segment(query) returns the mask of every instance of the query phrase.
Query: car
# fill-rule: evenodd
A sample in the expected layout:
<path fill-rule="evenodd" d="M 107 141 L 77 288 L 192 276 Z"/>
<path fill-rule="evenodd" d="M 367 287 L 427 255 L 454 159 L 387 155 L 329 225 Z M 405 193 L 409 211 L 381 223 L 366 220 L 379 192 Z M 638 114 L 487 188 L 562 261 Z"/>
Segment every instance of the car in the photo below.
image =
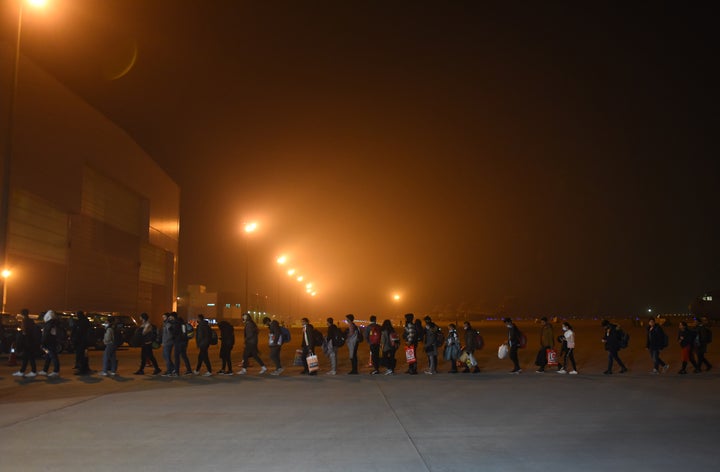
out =
<path fill-rule="evenodd" d="M 0 316 L 0 352 L 5 353 L 10 353 L 18 333 L 21 329 L 21 324 L 16 314 L 1 313 Z"/>
<path fill-rule="evenodd" d="M 114 323 L 122 336 L 118 346 L 128 343 L 129 344 L 136 329 L 140 326 L 136 319 L 129 315 L 125 315 L 114 313 L 104 312 L 106 313 L 90 313 L 87 315 L 92 327 L 91 340 L 91 346 L 93 345 L 98 349 L 104 349 L 104 345 L 103 341 L 105 330 L 104 323 L 112 316 Z"/>

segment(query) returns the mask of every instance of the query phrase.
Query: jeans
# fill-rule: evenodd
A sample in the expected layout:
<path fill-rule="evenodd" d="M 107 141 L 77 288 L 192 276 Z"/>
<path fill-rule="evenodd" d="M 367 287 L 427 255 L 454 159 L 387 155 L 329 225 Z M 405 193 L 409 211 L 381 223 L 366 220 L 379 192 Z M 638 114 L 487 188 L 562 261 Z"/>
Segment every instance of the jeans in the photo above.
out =
<path fill-rule="evenodd" d="M 60 369 L 59 359 L 58 354 L 56 349 L 51 348 L 47 350 L 43 371 L 48 372 L 51 361 L 53 365 L 54 372 L 59 373 Z"/>
<path fill-rule="evenodd" d="M 248 365 L 248 360 L 251 358 L 255 359 L 260 366 L 264 366 L 264 363 L 259 356 L 258 351 L 257 345 L 248 345 L 246 344 L 244 349 L 243 356 L 243 368 L 246 368 Z"/>
<path fill-rule="evenodd" d="M 174 362 L 175 370 L 179 373 L 181 357 L 184 362 L 186 368 L 186 372 L 190 372 L 192 369 L 187 354 L 187 341 L 183 340 L 184 341 L 175 342 L 174 347 L 175 350 L 174 355 Z"/>
<path fill-rule="evenodd" d="M 328 356 L 331 366 L 331 371 L 335 372 L 337 369 L 337 347 L 333 346 L 332 345 L 329 349 Z"/>
<path fill-rule="evenodd" d="M 521 370 L 520 367 L 519 363 L 518 352 L 519 346 L 517 345 L 511 345 L 509 348 L 509 357 L 510 359 L 513 363 L 513 371 L 517 371 Z"/>
<path fill-rule="evenodd" d="M 103 366 L 102 368 L 103 372 L 117 372 L 118 362 L 116 354 L 117 345 L 113 343 L 106 346 L 103 355 Z"/>
<path fill-rule="evenodd" d="M 612 372 L 613 364 L 613 360 L 615 360 L 621 368 L 622 370 L 626 370 L 626 367 L 620 358 L 619 358 L 617 350 L 608 350 L 608 365 L 607 372 Z"/>
<path fill-rule="evenodd" d="M 664 366 L 667 364 L 660 357 L 660 350 L 658 349 L 650 349 L 650 356 L 653 362 L 653 366 L 654 370 L 658 370 L 660 366 Z"/>
<path fill-rule="evenodd" d="M 270 346 L 269 349 L 270 353 L 269 353 L 271 361 L 275 364 L 276 370 L 281 368 L 281 362 L 280 358 L 281 346 L 277 345 L 273 346 Z"/>
<path fill-rule="evenodd" d="M 143 372 L 146 365 L 149 360 L 153 366 L 156 374 L 158 370 L 159 372 L 159 367 L 156 359 L 153 353 L 152 344 L 143 344 L 141 347 L 141 362 L 139 370 L 141 372 Z"/>
<path fill-rule="evenodd" d="M 34 351 L 32 347 L 27 347 L 23 353 L 22 358 L 22 365 L 20 371 L 24 373 L 27 368 L 29 361 L 32 372 L 36 372 L 36 364 Z"/>
<path fill-rule="evenodd" d="M 174 345 L 170 341 L 162 345 L 163 353 L 163 358 L 166 364 L 166 373 L 170 374 L 171 373 L 175 372 L 176 369 L 172 359 L 172 353 Z"/>
<path fill-rule="evenodd" d="M 199 347 L 199 351 L 197 364 L 196 371 L 199 371 L 203 363 L 206 365 L 207 371 L 211 373 L 212 369 L 208 354 L 209 346 Z"/>
<path fill-rule="evenodd" d="M 568 368 L 568 359 L 569 359 L 572 365 L 572 371 L 576 371 L 576 364 L 574 356 L 574 348 L 567 348 L 567 350 L 565 351 L 563 363 L 563 367 L 567 372 Z"/>
<path fill-rule="evenodd" d="M 394 371 L 396 366 L 396 360 L 395 356 L 397 349 L 392 349 L 383 352 L 383 363 L 388 370 Z"/>
<path fill-rule="evenodd" d="M 232 368 L 231 353 L 234 345 L 232 344 L 222 342 L 220 349 L 220 356 L 222 363 L 221 370 L 227 372 L 232 372 Z"/>

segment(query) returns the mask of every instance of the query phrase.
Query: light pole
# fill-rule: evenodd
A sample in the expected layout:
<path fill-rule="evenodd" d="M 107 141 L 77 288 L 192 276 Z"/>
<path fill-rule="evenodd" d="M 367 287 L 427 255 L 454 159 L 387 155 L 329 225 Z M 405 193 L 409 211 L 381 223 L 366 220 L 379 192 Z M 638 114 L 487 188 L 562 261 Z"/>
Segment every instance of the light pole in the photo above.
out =
<path fill-rule="evenodd" d="M 11 276 L 12 272 L 8 269 L 4 269 L 1 273 L 3 279 L 3 283 L 2 306 L 2 313 L 6 312 L 7 290 L 7 279 Z"/>
<path fill-rule="evenodd" d="M 244 303 L 245 303 L 243 311 L 249 314 L 249 274 L 250 270 L 249 268 L 250 264 L 249 241 L 250 235 L 256 230 L 258 226 L 256 222 L 244 223 L 245 239 L 246 270 L 245 279 L 245 298 Z"/>
<path fill-rule="evenodd" d="M 37 9 L 46 6 L 47 0 L 22 0 L 18 2 L 17 29 L 14 54 L 12 61 L 12 78 L 8 110 L 6 136 L 6 145 L 2 168 L 2 188 L 0 198 L 0 261 L 3 267 L 7 267 L 8 259 L 9 220 L 11 176 L 14 130 L 14 119 L 18 81 L 23 11 L 23 6 L 26 2 Z M 4 288 L 7 277 L 3 276 L 3 293 L 7 292 Z M 5 307 L 3 301 L 3 312 Z"/>

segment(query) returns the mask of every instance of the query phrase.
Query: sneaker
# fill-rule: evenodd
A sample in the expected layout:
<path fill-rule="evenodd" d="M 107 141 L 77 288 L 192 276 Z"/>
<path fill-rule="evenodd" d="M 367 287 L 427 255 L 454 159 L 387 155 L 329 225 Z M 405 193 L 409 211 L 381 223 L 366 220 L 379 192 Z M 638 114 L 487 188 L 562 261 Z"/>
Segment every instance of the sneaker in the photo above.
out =
<path fill-rule="evenodd" d="M 557 373 L 561 374 L 565 374 L 568 372 L 564 369 L 561 369 L 557 371 Z"/>
<path fill-rule="evenodd" d="M 247 371 L 245 368 L 241 368 L 241 369 L 242 370 L 238 371 L 238 375 L 244 375 L 248 372 Z"/>
<path fill-rule="evenodd" d="M 97 375 L 104 376 L 108 376 L 108 373 L 106 371 L 102 371 Z"/>
<path fill-rule="evenodd" d="M 372 375 L 376 375 L 380 373 L 379 372 L 378 370 L 373 370 L 370 374 Z"/>
<path fill-rule="evenodd" d="M 568 373 L 571 375 L 576 375 L 579 373 L 575 370 L 573 370 Z"/>
<path fill-rule="evenodd" d="M 153 371 L 152 375 L 155 376 L 161 373 L 161 369 L 158 368 Z"/>
<path fill-rule="evenodd" d="M 52 372 L 48 374 L 48 378 L 53 377 L 58 377 L 59 375 L 59 373 L 57 372 Z"/>
<path fill-rule="evenodd" d="M 669 370 L 670 366 L 670 364 L 666 364 L 661 368 L 663 369 L 663 373 L 665 373 Z"/>
<path fill-rule="evenodd" d="M 657 369 L 653 369 L 651 372 L 651 374 L 655 374 L 655 375 L 659 373 Z"/>
<path fill-rule="evenodd" d="M 520 369 L 516 369 L 518 370 L 514 370 L 510 371 L 510 374 L 516 374 L 516 375 L 521 373 L 523 371 Z"/>
<path fill-rule="evenodd" d="M 133 375 L 144 375 L 144 371 L 140 370 L 133 372 Z"/>
<path fill-rule="evenodd" d="M 266 366 L 262 366 L 259 372 L 259 374 L 263 374 L 267 372 L 267 368 Z"/>
<path fill-rule="evenodd" d="M 336 371 L 334 370 L 333 370 L 326 372 L 325 376 L 326 375 L 330 375 L 332 376 L 336 375 Z"/>
<path fill-rule="evenodd" d="M 184 375 L 192 375 L 193 373 L 194 372 L 190 370 L 186 370 L 188 371 L 185 371 Z"/>
<path fill-rule="evenodd" d="M 278 373 L 278 375 L 282 373 L 284 370 L 285 369 L 281 367 L 277 369 L 276 368 L 276 372 Z"/>
<path fill-rule="evenodd" d="M 233 374 L 233 372 L 231 371 L 226 371 L 225 374 L 227 376 L 232 376 Z"/>
<path fill-rule="evenodd" d="M 618 372 L 622 374 L 623 373 L 627 372 L 628 370 L 628 369 L 624 367 Z"/>
<path fill-rule="evenodd" d="M 393 370 L 388 369 L 384 374 L 385 375 L 394 375 L 394 374 Z"/>
<path fill-rule="evenodd" d="M 428 375 L 433 375 L 434 373 L 434 372 L 430 370 L 427 370 L 423 372 Z"/>
<path fill-rule="evenodd" d="M 205 377 L 209 377 L 213 375 L 212 372 L 206 372 L 202 375 Z"/>
<path fill-rule="evenodd" d="M 217 375 L 225 375 L 225 371 L 221 370 L 217 372 Z"/>
<path fill-rule="evenodd" d="M 43 370 L 42 370 L 36 373 L 38 374 L 36 375 L 41 376 L 47 376 L 47 372 Z"/>
<path fill-rule="evenodd" d="M 199 371 L 198 370 L 194 370 L 193 373 L 195 375 L 199 375 Z"/>
<path fill-rule="evenodd" d="M 172 373 L 170 372 L 165 372 L 161 374 L 161 376 L 166 377 L 171 377 L 172 375 Z"/>
<path fill-rule="evenodd" d="M 28 378 L 32 378 L 36 376 L 38 374 L 35 372 L 30 372 L 24 375 L 26 376 L 24 377 Z"/>
<path fill-rule="evenodd" d="M 12 376 L 19 377 L 24 377 L 24 373 L 20 371 L 17 371 L 13 373 Z"/>
<path fill-rule="evenodd" d="M 542 373 L 546 372 L 542 369 L 539 369 L 534 372 L 538 373 Z"/>
<path fill-rule="evenodd" d="M 109 372 L 109 375 L 111 376 L 115 376 L 118 374 L 115 372 Z"/>
<path fill-rule="evenodd" d="M 602 373 L 606 375 L 611 375 L 612 373 L 612 371 L 608 370 L 607 370 Z"/>

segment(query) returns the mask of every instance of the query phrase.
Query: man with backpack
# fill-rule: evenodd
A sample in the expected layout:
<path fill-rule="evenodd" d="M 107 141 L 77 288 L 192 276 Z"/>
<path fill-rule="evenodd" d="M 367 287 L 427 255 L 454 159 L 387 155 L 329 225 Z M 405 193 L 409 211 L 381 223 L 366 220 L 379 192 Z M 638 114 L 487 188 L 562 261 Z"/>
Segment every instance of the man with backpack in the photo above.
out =
<path fill-rule="evenodd" d="M 344 342 L 339 328 L 334 323 L 333 318 L 329 317 L 326 321 L 328 327 L 326 341 L 327 348 L 326 353 L 330 361 L 331 367 L 330 371 L 327 372 L 326 375 L 336 375 L 337 369 L 337 353 L 338 349 Z"/>
<path fill-rule="evenodd" d="M 173 361 L 173 349 L 175 345 L 175 338 L 178 330 L 176 320 L 171 315 L 171 314 L 167 312 L 163 314 L 163 325 L 162 330 L 159 334 L 162 347 L 163 358 L 166 364 L 166 370 L 162 375 L 166 377 L 172 377 L 177 376 L 176 371 L 176 367 Z"/>
<path fill-rule="evenodd" d="M 272 320 L 268 317 L 263 317 L 263 325 L 268 326 L 269 355 L 271 360 L 275 365 L 275 370 L 269 374 L 276 376 L 281 374 L 284 370 L 281 366 L 281 361 L 280 357 L 281 347 L 287 340 L 283 339 L 281 328 L 277 320 Z"/>
<path fill-rule="evenodd" d="M 175 373 L 179 375 L 180 364 L 181 358 L 184 363 L 186 368 L 184 375 L 192 375 L 192 370 L 191 365 L 187 353 L 188 342 L 189 340 L 188 334 L 192 332 L 192 327 L 181 317 L 176 312 L 172 312 L 171 315 L 175 320 L 174 362 Z"/>
<path fill-rule="evenodd" d="M 621 336 L 617 325 L 611 323 L 606 319 L 601 322 L 601 326 L 604 328 L 605 332 L 602 342 L 604 343 L 605 349 L 608 353 L 608 365 L 607 370 L 602 373 L 608 375 L 612 374 L 613 361 L 616 361 L 621 368 L 619 373 L 624 373 L 628 370 L 618 355 L 618 352 L 621 348 Z"/>
<path fill-rule="evenodd" d="M 469 321 L 465 321 L 463 325 L 464 331 L 464 345 L 463 350 L 469 358 L 469 363 L 466 363 L 463 373 L 470 373 L 470 367 L 474 365 L 473 373 L 479 373 L 480 371 L 477 361 L 474 356 L 475 350 L 479 348 L 477 341 L 478 337 L 478 333 L 471 325 Z"/>
<path fill-rule="evenodd" d="M 205 319 L 204 315 L 199 314 L 195 334 L 196 343 L 199 351 L 196 369 L 192 372 L 196 375 L 198 375 L 203 362 L 208 370 L 202 375 L 207 377 L 212 376 L 212 368 L 209 357 L 208 351 L 211 343 L 212 335 L 212 329 Z"/>
<path fill-rule="evenodd" d="M 503 319 L 507 329 L 507 341 L 509 357 L 513 364 L 513 370 L 510 371 L 511 374 L 520 374 L 522 371 L 519 364 L 518 351 L 520 347 L 522 339 L 522 334 L 510 317 L 507 317 Z"/>
<path fill-rule="evenodd" d="M 379 374 L 380 349 L 381 341 L 381 331 L 380 327 L 377 323 L 377 317 L 374 315 L 370 315 L 370 322 L 365 330 L 366 338 L 367 338 L 370 351 L 371 361 L 373 368 L 371 375 Z"/>
<path fill-rule="evenodd" d="M 134 375 L 144 375 L 144 369 L 148 362 L 150 362 L 154 369 L 152 375 L 158 375 L 161 371 L 153 352 L 153 343 L 156 342 L 157 332 L 156 328 L 149 322 L 149 317 L 147 313 L 143 313 L 140 315 L 142 322 L 141 326 L 137 329 L 141 331 L 141 355 L 140 366 L 138 370 L 134 372 Z"/>
<path fill-rule="evenodd" d="M 713 367 L 706 358 L 705 355 L 707 351 L 708 344 L 712 342 L 712 332 L 709 327 L 707 327 L 702 319 L 698 317 L 697 320 L 696 330 L 697 334 L 695 340 L 695 345 L 697 356 L 697 366 L 695 372 L 700 372 L 705 364 L 707 372 Z"/>
<path fill-rule="evenodd" d="M 256 360 L 261 367 L 259 373 L 263 374 L 268 370 L 259 355 L 258 348 L 258 329 L 256 324 L 252 318 L 248 313 L 244 313 L 242 317 L 244 324 L 244 336 L 245 344 L 243 354 L 243 360 L 242 367 L 238 374 L 243 375 L 247 373 L 246 367 L 248 366 L 248 361 L 251 357 Z"/>
<path fill-rule="evenodd" d="M 426 324 L 425 329 L 424 346 L 426 354 L 428 358 L 428 368 L 424 373 L 430 375 L 437 374 L 437 360 L 438 354 L 439 328 L 432 321 L 431 316 L 426 316 L 424 320 Z"/>
<path fill-rule="evenodd" d="M 670 366 L 660 358 L 660 351 L 667 347 L 668 343 L 668 337 L 660 325 L 657 324 L 655 318 L 650 317 L 648 321 L 646 349 L 648 349 L 653 365 L 652 374 L 659 374 L 659 369 L 662 365 L 663 372 L 667 372 Z"/>
<path fill-rule="evenodd" d="M 347 375 L 358 375 L 358 365 L 357 352 L 359 343 L 362 342 L 362 335 L 358 327 L 354 323 L 354 314 L 347 314 L 345 322 L 348 324 L 348 328 L 346 332 L 346 343 L 348 347 L 349 356 L 351 363 L 351 370 Z"/>

